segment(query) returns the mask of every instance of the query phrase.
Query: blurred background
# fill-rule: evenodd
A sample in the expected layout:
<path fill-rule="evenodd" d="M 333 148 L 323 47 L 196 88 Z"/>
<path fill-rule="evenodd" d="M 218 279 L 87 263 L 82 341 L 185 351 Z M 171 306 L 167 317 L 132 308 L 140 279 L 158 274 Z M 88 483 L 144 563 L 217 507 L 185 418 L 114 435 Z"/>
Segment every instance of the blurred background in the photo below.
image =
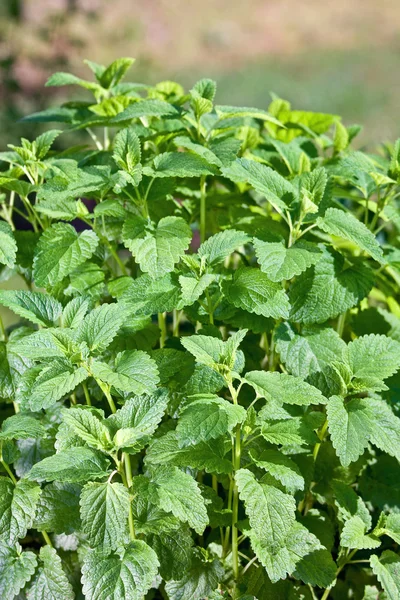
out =
<path fill-rule="evenodd" d="M 44 89 L 43 84 L 54 70 L 67 70 L 83 76 L 90 75 L 82 62 L 85 57 L 100 63 L 107 63 L 120 56 L 132 56 L 137 58 L 131 77 L 144 83 L 154 83 L 158 80 L 177 79 L 189 87 L 201 76 L 213 77 L 218 81 L 218 102 L 264 108 L 268 105 L 271 91 L 291 101 L 295 108 L 331 112 L 343 115 L 345 124 L 358 123 L 365 125 L 360 141 L 370 146 L 377 142 L 396 139 L 400 134 L 400 6 L 397 0 L 250 0 L 0 0 L 0 150 L 10 142 L 16 142 L 20 135 L 38 134 L 37 130 L 16 122 L 21 116 L 72 97 L 78 92 L 69 89 Z"/>

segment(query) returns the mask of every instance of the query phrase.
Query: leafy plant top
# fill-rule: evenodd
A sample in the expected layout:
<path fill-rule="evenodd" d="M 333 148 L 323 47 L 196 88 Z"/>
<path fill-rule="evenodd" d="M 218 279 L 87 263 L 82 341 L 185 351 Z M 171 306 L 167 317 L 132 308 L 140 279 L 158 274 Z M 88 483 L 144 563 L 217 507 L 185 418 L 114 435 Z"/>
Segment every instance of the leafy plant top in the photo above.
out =
<path fill-rule="evenodd" d="M 0 347 L 1 448 L 0 499 L 0 597 L 4 600 L 154 600 L 287 600 L 400 599 L 400 303 L 400 140 L 372 154 L 352 149 L 359 126 L 345 127 L 338 116 L 297 110 L 276 96 L 264 109 L 215 105 L 216 82 L 202 78 L 189 92 L 169 80 L 150 86 L 122 81 L 133 61 L 123 57 L 107 67 L 87 61 L 94 77 L 86 81 L 67 73 L 55 73 L 47 85 L 75 85 L 85 90 L 78 99 L 27 117 L 26 122 L 63 124 L 0 154 L 1 219 L 0 242 L 2 325 Z"/>

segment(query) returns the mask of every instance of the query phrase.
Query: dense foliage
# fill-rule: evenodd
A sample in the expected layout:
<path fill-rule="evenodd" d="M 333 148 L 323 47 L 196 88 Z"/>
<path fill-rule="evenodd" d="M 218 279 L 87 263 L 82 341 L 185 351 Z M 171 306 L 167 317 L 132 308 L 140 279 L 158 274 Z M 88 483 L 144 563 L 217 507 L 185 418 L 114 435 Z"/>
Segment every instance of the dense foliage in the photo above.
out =
<path fill-rule="evenodd" d="M 61 600 L 219 599 L 302 600 L 400 598 L 400 419 L 398 413 L 400 353 L 400 142 L 373 155 L 349 148 L 360 127 L 345 127 L 338 116 L 296 110 L 275 96 L 267 110 L 214 105 L 216 83 L 203 78 L 187 94 L 178 83 L 166 81 L 153 87 L 121 82 L 132 61 L 122 58 L 106 68 L 88 61 L 96 81 L 85 81 L 64 72 L 51 76 L 48 85 L 79 85 L 93 94 L 94 100 L 81 100 L 26 117 L 31 122 L 63 122 L 69 131 L 86 130 L 88 145 L 52 149 L 70 134 L 53 129 L 2 154 L 0 244 L 3 286 L 0 303 L 21 318 L 2 331 L 1 358 L 0 595 L 2 599 Z"/>

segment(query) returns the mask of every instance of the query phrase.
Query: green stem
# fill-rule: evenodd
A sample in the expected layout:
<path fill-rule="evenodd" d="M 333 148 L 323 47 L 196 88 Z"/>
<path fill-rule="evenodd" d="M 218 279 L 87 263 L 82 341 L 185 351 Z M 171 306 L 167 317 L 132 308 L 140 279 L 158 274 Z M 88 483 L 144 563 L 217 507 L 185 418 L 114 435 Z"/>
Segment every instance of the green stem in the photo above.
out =
<path fill-rule="evenodd" d="M 0 462 L 3 467 L 9 476 L 14 485 L 18 484 L 17 483 L 17 481 L 8 464 L 1 459 L 1 461 Z"/>
<path fill-rule="evenodd" d="M 116 262 L 120 268 L 121 272 L 125 276 L 129 275 L 124 264 L 119 256 L 117 252 L 111 244 L 107 244 L 110 252 Z"/>
<path fill-rule="evenodd" d="M 234 481 L 233 486 L 232 511 L 232 566 L 235 583 L 235 588 L 239 578 L 239 556 L 238 531 L 237 527 L 239 503 L 239 492 L 236 484 Z M 233 466 L 234 474 L 240 469 L 241 455 L 241 428 L 238 424 L 235 434 L 233 453 Z M 231 381 L 227 381 L 232 400 L 236 406 L 238 403 L 238 392 L 234 387 Z"/>
<path fill-rule="evenodd" d="M 173 336 L 175 337 L 179 337 L 179 332 L 180 320 L 182 312 L 182 311 L 175 309 L 173 311 Z"/>
<path fill-rule="evenodd" d="M 7 341 L 7 333 L 5 328 L 4 325 L 1 315 L 0 316 L 0 331 L 2 335 L 4 341 Z"/>
<path fill-rule="evenodd" d="M 100 388 L 103 392 L 106 397 L 107 400 L 112 413 L 115 413 L 117 409 L 116 408 L 114 401 L 110 393 L 109 388 L 109 387 L 99 380 L 97 378 L 96 381 Z"/>
<path fill-rule="evenodd" d="M 322 442 L 325 436 L 328 426 L 328 420 L 326 420 L 321 429 L 318 435 L 320 441 L 314 445 L 313 456 L 314 461 L 316 461 L 321 445 Z"/>
<path fill-rule="evenodd" d="M 347 314 L 346 310 L 344 313 L 340 314 L 337 324 L 337 332 L 341 338 L 343 335 L 344 330 Z"/>
<path fill-rule="evenodd" d="M 359 549 L 355 549 L 353 550 L 352 550 L 344 561 L 338 568 L 336 572 L 335 578 L 337 578 L 340 573 L 345 566 L 351 561 L 351 559 L 358 550 Z M 321 600 L 327 600 L 328 597 L 330 593 L 334 586 L 333 586 L 326 589 L 322 597 L 321 596 Z"/>
<path fill-rule="evenodd" d="M 166 313 L 158 313 L 158 323 L 160 330 L 160 348 L 163 348 L 165 344 L 166 336 L 167 338 L 166 319 Z"/>
<path fill-rule="evenodd" d="M 53 547 L 53 545 L 49 536 L 46 531 L 41 531 L 42 535 L 47 545 L 50 545 L 48 546 Z"/>
<path fill-rule="evenodd" d="M 89 393 L 86 382 L 83 382 L 82 385 L 83 390 L 87 406 L 92 406 L 92 405 Z"/>
<path fill-rule="evenodd" d="M 130 455 L 127 453 L 123 453 L 123 457 L 125 469 L 126 479 L 126 486 L 129 491 L 132 486 L 133 481 L 131 465 L 130 459 Z M 132 504 L 130 500 L 130 503 L 128 516 L 129 526 L 130 538 L 132 541 L 136 538 L 132 508 Z"/>
<path fill-rule="evenodd" d="M 202 176 L 200 180 L 200 239 L 201 243 L 205 241 L 206 237 L 206 176 Z"/>

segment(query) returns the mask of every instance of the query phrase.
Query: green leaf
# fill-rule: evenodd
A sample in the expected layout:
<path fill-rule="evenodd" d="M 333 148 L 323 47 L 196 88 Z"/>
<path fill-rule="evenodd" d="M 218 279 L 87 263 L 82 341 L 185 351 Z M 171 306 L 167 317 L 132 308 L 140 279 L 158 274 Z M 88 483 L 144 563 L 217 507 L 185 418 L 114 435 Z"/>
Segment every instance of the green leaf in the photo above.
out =
<path fill-rule="evenodd" d="M 400 556 L 389 550 L 385 550 L 379 558 L 377 555 L 371 555 L 370 560 L 371 568 L 381 584 L 387 595 L 389 600 L 399 600 L 400 596 Z"/>
<path fill-rule="evenodd" d="M 33 268 L 35 281 L 38 286 L 52 286 L 61 281 L 92 256 L 98 244 L 98 239 L 96 235 L 93 231 L 83 231 L 80 235 L 70 224 L 60 223 L 56 223 L 47 229 L 40 238 L 36 248 Z"/>
<path fill-rule="evenodd" d="M 370 334 L 356 339 L 348 344 L 348 356 L 349 364 L 352 374 L 352 379 L 351 384 L 357 390 L 368 389 L 378 391 L 387 389 L 382 380 L 392 376 L 400 367 L 400 343 L 384 335 L 380 335 Z"/>
<path fill-rule="evenodd" d="M 285 578 L 287 574 L 293 574 L 297 578 L 314 586 L 329 587 L 336 575 L 336 566 L 331 557 L 330 553 L 323 548 L 317 537 L 300 524 L 295 522 L 289 533 L 280 546 L 271 551 L 263 540 L 251 534 L 251 541 L 252 547 L 260 561 L 266 569 L 270 580 L 275 584 L 281 579 Z"/>
<path fill-rule="evenodd" d="M 251 371 L 245 375 L 244 380 L 253 387 L 259 397 L 284 403 L 300 405 L 323 404 L 327 402 L 326 398 L 322 395 L 320 391 L 300 378 L 284 373 L 260 371 Z"/>
<path fill-rule="evenodd" d="M 316 265 L 308 269 L 297 278 L 290 289 L 289 298 L 292 305 L 291 320 L 307 324 L 316 323 L 322 323 L 327 320 L 335 317 L 358 304 L 369 292 L 373 283 L 372 273 L 366 265 L 360 262 L 355 262 L 350 266 L 346 266 L 344 257 L 330 248 L 324 248 L 322 256 Z"/>
<path fill-rule="evenodd" d="M 68 409 L 64 409 L 62 413 L 63 417 L 63 422 L 66 423 L 73 433 L 77 435 L 91 447 L 102 450 L 106 450 L 112 447 L 110 433 L 103 419 L 92 409 L 81 406 L 79 407 L 72 407 Z"/>
<path fill-rule="evenodd" d="M 282 123 L 267 112 L 256 108 L 245 107 L 225 106 L 219 105 L 215 107 L 216 112 L 220 119 L 226 119 L 234 117 L 240 117 L 244 118 L 249 117 L 254 119 L 258 119 L 272 123 L 280 127 L 284 127 Z"/>
<path fill-rule="evenodd" d="M 155 168 L 145 167 L 143 170 L 144 173 L 152 177 L 177 177 L 181 178 L 192 177 L 199 177 L 205 175 L 213 175 L 217 174 L 217 169 L 202 157 L 186 152 L 165 152 L 156 156 L 153 162 Z"/>
<path fill-rule="evenodd" d="M 380 540 L 372 535 L 366 535 L 367 528 L 363 520 L 359 516 L 355 515 L 346 521 L 342 529 L 340 541 L 342 547 L 353 549 L 373 549 L 378 547 L 382 544 Z"/>
<path fill-rule="evenodd" d="M 276 479 L 282 483 L 289 493 L 293 494 L 298 490 L 304 490 L 304 479 L 297 464 L 290 458 L 279 451 L 270 449 L 272 450 L 263 450 L 259 456 L 254 456 L 251 452 L 251 456 L 255 465 L 265 470 L 269 473 Z"/>
<path fill-rule="evenodd" d="M 198 156 L 202 158 L 210 164 L 219 167 L 223 166 L 220 160 L 211 150 L 200 144 L 194 143 L 189 137 L 183 136 L 178 136 L 174 138 L 174 142 L 176 146 L 190 150 Z"/>
<path fill-rule="evenodd" d="M 329 400 L 327 406 L 327 414 L 329 431 L 332 443 L 343 466 L 347 466 L 358 459 L 362 455 L 368 444 L 369 438 L 369 425 L 368 400 L 357 398 L 351 400 L 345 404 L 343 399 L 338 396 L 332 396 Z"/>
<path fill-rule="evenodd" d="M 127 129 L 123 129 L 117 133 L 114 139 L 114 146 L 113 157 L 117 165 L 122 169 L 130 173 L 141 160 L 141 150 L 140 141 L 134 130 L 129 128 Z"/>
<path fill-rule="evenodd" d="M 82 569 L 83 592 L 87 600 L 127 600 L 142 600 L 150 588 L 157 574 L 159 565 L 156 553 L 143 540 L 135 540 L 127 546 L 121 555 L 113 554 L 107 554 L 101 550 L 91 551 L 86 555 Z"/>
<path fill-rule="evenodd" d="M 178 442 L 181 447 L 185 447 L 208 441 L 219 437 L 228 433 L 232 433 L 234 427 L 239 423 L 243 422 L 246 416 L 246 412 L 243 407 L 235 405 L 217 396 L 212 396 L 200 395 L 199 399 L 195 396 L 191 398 L 189 404 L 180 415 L 177 426 L 176 431 Z"/>
<path fill-rule="evenodd" d="M 165 580 L 178 579 L 185 577 L 191 566 L 192 558 L 193 539 L 189 527 L 184 527 L 179 523 L 179 528 L 163 532 L 158 532 L 148 537 L 149 543 L 157 554 L 160 564 L 160 575 Z"/>
<path fill-rule="evenodd" d="M 369 429 L 370 439 L 371 443 L 390 455 L 396 457 L 397 460 L 400 460 L 400 418 L 394 414 L 392 410 L 386 402 L 378 399 L 368 398 Z"/>
<path fill-rule="evenodd" d="M 33 527 L 40 531 L 53 532 L 57 534 L 70 534 L 80 529 L 80 523 L 79 500 L 81 492 L 81 486 L 77 484 L 54 482 L 47 485 L 42 489 L 37 506 Z"/>
<path fill-rule="evenodd" d="M 135 396 L 128 399 L 125 403 L 122 408 L 108 418 L 107 422 L 114 436 L 113 442 L 116 447 L 123 449 L 124 452 L 133 453 L 137 452 L 146 443 L 150 440 L 150 436 L 154 433 L 166 410 L 168 402 L 168 392 L 164 389 L 158 389 L 152 395 Z"/>
<path fill-rule="evenodd" d="M 131 350 L 127 350 L 116 355 L 114 369 L 105 363 L 97 361 L 92 363 L 91 368 L 93 375 L 102 381 L 123 391 L 133 393 L 137 395 L 154 392 L 159 382 L 159 375 L 157 366 L 154 360 L 146 353 L 142 351 Z"/>
<path fill-rule="evenodd" d="M 172 580 L 167 582 L 165 587 L 169 600 L 197 600 L 210 597 L 210 594 L 216 589 L 223 578 L 224 570 L 219 560 L 215 559 L 211 561 L 205 562 L 196 557 L 193 561 L 190 569 L 188 569 L 182 579 L 176 581 Z"/>
<path fill-rule="evenodd" d="M 201 535 L 208 523 L 208 518 L 204 500 L 197 483 L 191 476 L 175 467 L 164 466 L 157 469 L 152 480 L 154 489 L 153 493 L 154 497 L 154 502 L 167 512 L 171 512 L 178 519 L 189 524 L 197 533 Z"/>
<path fill-rule="evenodd" d="M 226 280 L 222 282 L 222 290 L 228 301 L 236 307 L 241 308 L 249 312 L 278 319 L 288 317 L 290 308 L 289 301 L 284 291 L 280 285 L 271 281 L 266 274 L 257 269 L 249 267 L 243 267 L 234 272 L 232 281 Z"/>
<path fill-rule="evenodd" d="M 103 70 L 99 78 L 99 82 L 104 88 L 109 89 L 114 86 L 118 84 L 123 78 L 126 73 L 135 61 L 135 59 L 131 58 L 122 57 L 117 59 L 110 64 L 107 68 Z"/>
<path fill-rule="evenodd" d="M 85 482 L 90 479 L 100 479 L 108 475 L 108 470 L 109 462 L 103 454 L 89 448 L 77 447 L 72 447 L 45 458 L 38 463 L 34 464 L 28 475 L 29 479 L 34 480 L 55 481 L 76 483 Z"/>
<path fill-rule="evenodd" d="M 0 439 L 12 440 L 13 439 L 23 439 L 40 437 L 44 437 L 45 433 L 45 429 L 39 421 L 30 416 L 19 413 L 10 417 L 9 417 L 3 421 L 0 434 Z"/>
<path fill-rule="evenodd" d="M 400 514 L 396 513 L 392 513 L 387 516 L 386 521 L 384 527 L 384 533 L 389 536 L 398 544 L 400 543 Z"/>
<path fill-rule="evenodd" d="M 360 221 L 353 214 L 334 208 L 328 208 L 323 217 L 319 217 L 317 221 L 319 227 L 324 231 L 332 235 L 343 238 L 352 242 L 361 249 L 368 253 L 373 259 L 381 263 L 385 263 L 382 250 L 378 242 L 372 232 Z"/>
<path fill-rule="evenodd" d="M 274 445 L 291 446 L 298 446 L 314 444 L 319 440 L 314 432 L 316 427 L 308 423 L 304 418 L 297 417 L 295 418 L 280 420 L 270 423 L 264 424 L 261 429 L 261 434 L 265 440 Z M 264 408 L 267 415 L 269 412 L 268 405 Z M 263 408 L 259 415 L 262 419 L 264 410 Z"/>
<path fill-rule="evenodd" d="M 296 190 L 293 185 L 278 173 L 269 167 L 251 160 L 240 158 L 227 167 L 221 169 L 224 176 L 237 183 L 244 182 L 248 183 L 252 188 L 267 199 L 272 205 L 281 211 L 287 209 L 287 205 L 297 196 Z"/>
<path fill-rule="evenodd" d="M 36 508 L 40 493 L 40 488 L 36 483 L 24 480 L 19 481 L 15 486 L 8 478 L 0 477 L 0 537 L 2 542 L 13 546 L 19 538 L 24 538 L 28 529 L 32 526 Z"/>
<path fill-rule="evenodd" d="M 187 350 L 195 357 L 196 361 L 209 367 L 216 368 L 224 351 L 224 343 L 220 339 L 209 336 L 199 335 L 194 335 L 196 336 L 182 337 L 180 340 L 185 349 Z"/>
<path fill-rule="evenodd" d="M 195 446 L 190 446 L 186 448 L 180 448 L 176 434 L 173 430 L 162 437 L 153 439 L 147 450 L 145 460 L 146 464 L 154 467 L 165 464 L 180 467 L 191 467 L 198 470 L 204 470 L 209 473 L 231 473 L 232 469 L 232 462 L 224 457 L 231 448 L 231 443 L 227 449 L 224 440 L 220 439 L 215 440 L 210 443 L 200 443 Z"/>
<path fill-rule="evenodd" d="M 247 469 L 241 469 L 236 472 L 235 477 L 241 500 L 245 503 L 246 514 L 248 515 L 250 523 L 252 540 L 258 540 L 267 549 L 271 552 L 275 552 L 283 543 L 294 524 L 296 505 L 293 497 L 284 493 L 276 487 L 259 482 L 251 472 Z"/>
<path fill-rule="evenodd" d="M 88 310 L 89 306 L 89 301 L 83 297 L 78 297 L 73 299 L 65 306 L 63 310 L 62 317 L 64 327 L 68 328 L 75 329 L 79 328 Z"/>
<path fill-rule="evenodd" d="M 250 237 L 244 232 L 233 229 L 222 231 L 212 236 L 202 243 L 198 251 L 198 256 L 201 258 L 206 260 L 207 265 L 214 267 L 222 263 L 226 257 L 232 254 L 236 250 L 250 241 Z"/>
<path fill-rule="evenodd" d="M 127 121 L 132 119 L 136 119 L 144 117 L 159 117 L 169 115 L 173 115 L 177 116 L 178 112 L 176 108 L 167 102 L 156 99 L 147 99 L 141 101 L 135 102 L 129 105 L 124 111 L 120 113 L 112 119 L 112 123 L 118 123 L 122 121 Z"/>
<path fill-rule="evenodd" d="M 18 248 L 10 225 L 4 221 L 0 221 L 0 263 L 7 265 L 9 268 L 13 268 L 16 261 L 17 252 Z"/>
<path fill-rule="evenodd" d="M 291 279 L 295 276 L 299 275 L 308 268 L 317 263 L 321 255 L 319 248 L 313 244 L 306 242 L 299 242 L 288 248 L 281 243 L 275 243 L 254 239 L 255 252 L 259 263 L 261 271 L 267 274 L 271 281 L 278 282 Z"/>
<path fill-rule="evenodd" d="M 206 273 L 199 278 L 186 276 L 179 276 L 179 281 L 181 288 L 181 297 L 183 306 L 189 306 L 193 304 L 202 296 L 204 292 L 215 280 L 215 275 Z"/>
<path fill-rule="evenodd" d="M 156 227 L 145 218 L 135 216 L 125 222 L 123 229 L 123 238 L 125 246 L 130 250 L 143 271 L 149 274 L 154 280 L 174 270 L 174 265 L 178 262 L 189 246 L 192 235 L 191 229 L 182 218 L 172 216 L 161 218 Z"/>
<path fill-rule="evenodd" d="M 90 312 L 84 319 L 78 334 L 78 341 L 82 341 L 86 342 L 91 352 L 100 354 L 108 347 L 118 332 L 125 318 L 123 307 L 118 304 L 103 304 Z"/>
<path fill-rule="evenodd" d="M 62 313 L 62 305 L 56 300 L 49 295 L 39 292 L 34 292 L 18 290 L 0 290 L 0 304 L 7 307 L 20 316 L 29 320 L 34 323 L 44 326 L 52 326 Z"/>
<path fill-rule="evenodd" d="M 29 590 L 28 595 L 28 600 L 61 600 L 74 600 L 75 596 L 73 589 L 62 567 L 62 562 L 55 549 L 47 545 L 40 549 L 40 564 L 38 572 Z"/>
<path fill-rule="evenodd" d="M 27 402 L 31 410 L 38 411 L 44 408 L 48 408 L 73 390 L 88 377 L 88 373 L 86 369 L 82 367 L 75 368 L 70 361 L 63 359 L 55 359 L 46 367 L 42 369 L 30 388 L 30 392 L 27 398 Z"/>
<path fill-rule="evenodd" d="M 16 549 L 0 544 L 0 595 L 3 600 L 14 600 L 32 577 L 36 569 L 37 563 L 37 557 L 33 552 L 29 551 L 21 552 L 21 548 L 17 546 Z"/>
<path fill-rule="evenodd" d="M 180 288 L 178 280 L 174 275 L 168 274 L 161 278 L 155 280 L 149 275 L 145 274 L 132 281 L 132 283 L 121 298 L 121 304 L 125 305 L 137 315 L 149 315 L 164 312 L 170 312 L 178 305 L 180 298 Z"/>
<path fill-rule="evenodd" d="M 128 517 L 130 502 L 128 490 L 125 486 L 119 483 L 100 483 L 90 482 L 85 485 L 82 491 L 80 502 L 81 509 L 82 531 L 86 534 L 90 547 L 93 548 L 100 546 L 105 550 L 114 550 L 123 545 L 128 537 Z"/>

